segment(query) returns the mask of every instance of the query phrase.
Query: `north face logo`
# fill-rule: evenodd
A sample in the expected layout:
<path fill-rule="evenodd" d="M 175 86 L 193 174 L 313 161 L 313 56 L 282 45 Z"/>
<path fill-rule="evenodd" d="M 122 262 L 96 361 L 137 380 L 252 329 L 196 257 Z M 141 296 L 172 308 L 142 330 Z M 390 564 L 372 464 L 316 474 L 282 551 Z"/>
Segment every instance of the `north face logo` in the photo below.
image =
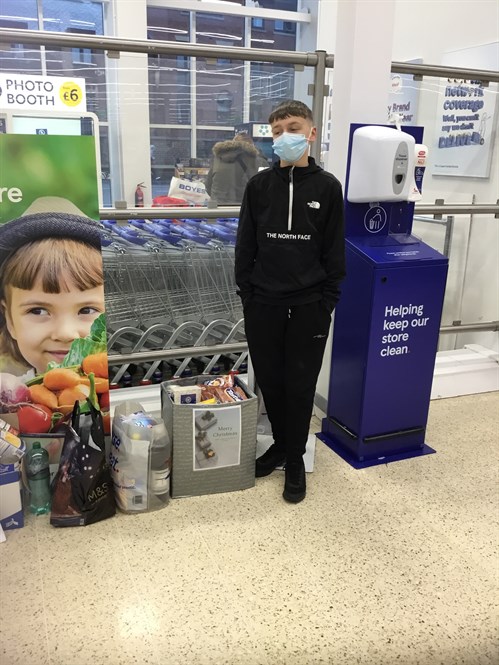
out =
<path fill-rule="evenodd" d="M 311 208 L 316 209 L 320 209 L 320 203 L 316 201 L 311 201 L 306 204 Z"/>

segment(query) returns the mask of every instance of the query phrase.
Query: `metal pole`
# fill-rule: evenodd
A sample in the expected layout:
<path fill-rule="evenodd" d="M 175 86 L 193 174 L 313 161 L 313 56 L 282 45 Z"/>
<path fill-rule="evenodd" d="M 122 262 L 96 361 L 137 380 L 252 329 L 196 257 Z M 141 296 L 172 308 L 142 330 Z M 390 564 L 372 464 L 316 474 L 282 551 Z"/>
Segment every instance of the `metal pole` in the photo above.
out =
<path fill-rule="evenodd" d="M 490 321 L 492 322 L 475 323 L 454 325 L 448 326 L 444 326 L 440 328 L 440 334 L 460 333 L 471 332 L 495 332 L 499 331 L 499 321 Z"/>
<path fill-rule="evenodd" d="M 40 47 L 40 57 L 41 71 L 42 75 L 47 76 L 46 52 L 45 48 L 42 44 Z M 43 19 L 43 15 L 42 0 L 37 0 L 37 8 L 38 30 L 43 31 L 44 26 Z"/>
<path fill-rule="evenodd" d="M 148 362 L 166 359 L 192 357 L 211 356 L 217 354 L 221 354 L 240 353 L 248 350 L 247 344 L 243 342 L 204 346 L 180 347 L 168 349 L 120 354 L 113 354 L 108 356 L 108 361 L 109 365 L 120 365 L 126 363 L 135 363 Z M 493 331 L 494 332 L 499 331 L 499 321 L 473 323 L 460 325 L 444 326 L 440 328 L 440 334 Z"/>
<path fill-rule="evenodd" d="M 492 70 L 483 70 L 445 66 L 430 65 L 422 64 L 415 64 L 397 61 L 391 62 L 391 72 L 396 73 L 409 74 L 421 79 L 424 76 L 442 78 L 460 79 L 478 81 L 482 83 L 495 82 L 499 82 L 499 72 Z M 326 58 L 326 68 L 334 68 L 334 55 L 328 54 Z"/>
<path fill-rule="evenodd" d="M 469 215 L 469 214 L 490 215 L 499 216 L 499 203 L 494 204 L 445 204 L 441 205 L 429 204 L 415 204 L 415 213 L 418 215 L 435 215 L 440 214 Z"/>
<path fill-rule="evenodd" d="M 260 49 L 254 49 L 238 47 L 223 47 L 197 44 L 173 42 L 165 42 L 157 40 L 142 40 L 122 39 L 114 37 L 75 35 L 46 31 L 42 32 L 20 29 L 10 29 L 0 28 L 0 43 L 17 43 L 43 45 L 47 47 L 87 48 L 115 52 L 130 52 L 166 55 L 214 58 L 224 57 L 233 60 L 271 62 L 277 62 L 310 66 L 315 66 L 317 62 L 317 53 L 296 52 L 280 50 Z"/>
<path fill-rule="evenodd" d="M 122 209 L 110 208 L 101 208 L 99 212 L 100 214 L 100 219 L 123 220 L 138 219 L 172 219 L 181 218 L 185 219 L 200 218 L 206 219 L 233 218 L 239 217 L 240 207 L 212 208 L 196 207 L 174 208 L 159 208 L 145 207 L 143 208 L 126 208 Z"/>
<path fill-rule="evenodd" d="M 396 73 L 411 74 L 417 77 L 421 77 L 425 76 L 478 81 L 482 83 L 495 82 L 499 82 L 499 72 L 491 70 L 484 70 L 431 65 L 419 64 L 413 64 L 395 61 L 392 63 L 391 72 Z"/>
<path fill-rule="evenodd" d="M 445 233 L 443 253 L 447 258 L 450 258 L 450 254 L 452 242 L 453 233 L 454 225 L 454 216 L 447 216 L 445 226 Z"/>
<path fill-rule="evenodd" d="M 248 348 L 246 342 L 240 342 L 206 346 L 180 347 L 169 349 L 122 354 L 108 355 L 108 365 L 118 365 L 126 363 L 138 363 L 173 358 L 195 357 L 244 352 Z"/>
<path fill-rule="evenodd" d="M 88 48 L 101 50 L 145 53 L 149 54 L 180 55 L 217 58 L 221 56 L 235 60 L 241 60 L 295 64 L 307 66 L 316 66 L 318 59 L 317 53 L 298 52 L 264 49 L 252 49 L 237 47 L 222 47 L 173 42 L 169 43 L 156 40 L 126 40 L 112 37 L 77 35 L 47 31 L 41 32 L 22 29 L 12 29 L 0 28 L 0 43 L 18 43 L 43 45 L 47 47 Z M 426 76 L 479 81 L 483 83 L 492 82 L 499 82 L 499 72 L 495 71 L 416 64 L 393 61 L 391 71 L 395 73 L 405 73 L 420 77 Z M 334 67 L 334 55 L 328 54 L 324 65 L 329 68 Z"/>
<path fill-rule="evenodd" d="M 195 57 L 191 57 L 189 62 L 190 76 L 190 113 L 191 135 L 190 139 L 191 145 L 191 157 L 197 158 L 197 61 Z M 190 34 L 192 40 L 196 40 L 196 12 L 190 12 Z"/>
<path fill-rule="evenodd" d="M 320 161 L 324 113 L 324 91 L 325 85 L 326 55 L 326 51 L 316 50 L 317 58 L 317 63 L 314 72 L 314 87 L 313 94 L 312 111 L 317 131 L 317 139 L 312 143 L 310 153 L 317 163 Z"/>
<path fill-rule="evenodd" d="M 130 208 L 119 209 L 111 208 L 100 208 L 100 219 L 114 219 L 118 220 L 139 219 L 198 218 L 213 219 L 227 217 L 239 217 L 240 206 L 231 206 L 215 208 L 197 207 L 173 208 L 142 208 L 138 209 Z M 461 215 L 466 214 L 499 216 L 499 204 L 448 204 L 444 205 L 422 204 L 416 204 L 415 211 L 417 215 L 428 215 L 447 214 Z"/>

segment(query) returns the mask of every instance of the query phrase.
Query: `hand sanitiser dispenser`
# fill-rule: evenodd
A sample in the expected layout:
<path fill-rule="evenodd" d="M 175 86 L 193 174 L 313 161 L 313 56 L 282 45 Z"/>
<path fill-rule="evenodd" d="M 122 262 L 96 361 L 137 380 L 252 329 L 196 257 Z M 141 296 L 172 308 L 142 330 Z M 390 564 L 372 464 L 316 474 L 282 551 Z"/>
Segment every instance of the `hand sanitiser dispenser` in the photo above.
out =
<path fill-rule="evenodd" d="M 404 131 L 389 127 L 353 124 L 350 128 L 346 179 L 345 226 L 346 277 L 341 285 L 342 295 L 335 312 L 327 409 L 319 438 L 356 469 L 434 453 L 426 441 L 426 431 L 448 265 L 448 259 L 412 234 L 415 198 L 420 197 L 427 150 L 423 143 L 423 127 L 407 126 Z"/>
<path fill-rule="evenodd" d="M 347 200 L 353 203 L 381 202 L 408 201 L 412 190 L 415 161 L 415 139 L 408 133 L 392 128 L 380 126 L 366 126 L 356 129 L 353 136 Z"/>

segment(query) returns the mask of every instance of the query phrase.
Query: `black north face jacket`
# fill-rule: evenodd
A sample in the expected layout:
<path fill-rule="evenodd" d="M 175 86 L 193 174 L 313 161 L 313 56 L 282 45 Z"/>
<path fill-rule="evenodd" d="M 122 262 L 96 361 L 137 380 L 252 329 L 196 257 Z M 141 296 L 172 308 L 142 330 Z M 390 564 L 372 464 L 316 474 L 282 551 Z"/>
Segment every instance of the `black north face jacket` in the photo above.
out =
<path fill-rule="evenodd" d="M 249 181 L 242 201 L 235 254 L 235 278 L 243 304 L 249 299 L 268 304 L 298 305 L 322 300 L 329 311 L 333 310 L 340 297 L 339 285 L 345 274 L 343 198 L 341 184 L 334 176 L 317 166 L 313 158 L 306 167 L 282 167 L 277 163 L 271 168 L 260 172 Z"/>

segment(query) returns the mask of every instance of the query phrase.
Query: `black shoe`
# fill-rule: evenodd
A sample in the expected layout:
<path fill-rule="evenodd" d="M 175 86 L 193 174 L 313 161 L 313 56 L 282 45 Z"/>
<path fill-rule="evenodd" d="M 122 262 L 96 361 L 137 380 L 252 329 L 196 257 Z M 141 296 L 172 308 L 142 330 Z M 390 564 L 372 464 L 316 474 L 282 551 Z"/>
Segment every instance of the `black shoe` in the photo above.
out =
<path fill-rule="evenodd" d="M 266 476 L 272 473 L 276 467 L 284 465 L 285 459 L 285 453 L 274 442 L 270 447 L 263 455 L 256 459 L 255 468 L 255 475 L 257 478 Z"/>
<path fill-rule="evenodd" d="M 297 503 L 303 500 L 306 495 L 306 477 L 303 459 L 297 461 L 287 462 L 285 469 L 285 484 L 283 494 L 283 498 L 287 501 L 293 503 Z"/>

